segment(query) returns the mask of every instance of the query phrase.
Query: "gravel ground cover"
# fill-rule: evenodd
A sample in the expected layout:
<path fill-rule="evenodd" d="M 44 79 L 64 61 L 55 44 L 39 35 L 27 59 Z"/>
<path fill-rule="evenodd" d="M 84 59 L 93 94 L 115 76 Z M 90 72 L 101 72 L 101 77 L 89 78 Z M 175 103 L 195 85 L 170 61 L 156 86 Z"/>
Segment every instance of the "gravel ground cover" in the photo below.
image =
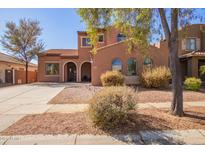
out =
<path fill-rule="evenodd" d="M 101 89 L 103 88 L 101 87 L 94 86 L 88 85 L 83 85 L 79 86 L 69 86 L 67 87 L 63 90 L 48 103 L 51 104 L 84 104 L 89 103 L 89 99 L 91 99 L 94 94 Z M 144 88 L 138 88 L 137 87 L 136 92 L 138 92 L 138 102 L 141 103 L 147 103 L 147 102 L 151 103 L 166 102 L 170 102 L 172 97 L 172 93 L 170 89 L 168 90 L 147 89 Z M 192 91 L 184 91 L 183 96 L 184 94 L 184 101 L 186 102 L 197 101 L 204 101 L 205 103 L 205 91 L 196 92 Z"/>
<path fill-rule="evenodd" d="M 114 129 L 110 131 L 101 130 L 93 126 L 92 122 L 90 121 L 85 112 L 79 112 L 70 114 L 50 113 L 31 115 L 26 116 L 5 130 L 0 133 L 2 135 L 18 135 L 41 134 L 95 134 L 93 135 L 100 134 L 98 135 L 107 134 L 119 134 L 136 133 L 142 130 L 174 130 L 201 129 L 205 130 L 205 107 L 194 107 L 190 108 L 185 108 L 185 116 L 180 118 L 169 114 L 169 110 L 147 109 L 142 109 L 137 111 L 130 114 L 130 118 L 125 125 L 119 126 L 119 128 Z"/>

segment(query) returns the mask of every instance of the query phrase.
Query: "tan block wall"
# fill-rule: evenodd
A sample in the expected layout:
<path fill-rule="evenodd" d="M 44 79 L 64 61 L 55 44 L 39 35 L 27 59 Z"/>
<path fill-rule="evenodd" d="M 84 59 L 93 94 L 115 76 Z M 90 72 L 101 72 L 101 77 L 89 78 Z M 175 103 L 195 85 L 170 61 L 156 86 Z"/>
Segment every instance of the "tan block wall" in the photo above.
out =
<path fill-rule="evenodd" d="M 26 82 L 26 71 L 16 70 L 15 71 L 15 84 L 25 84 Z M 35 71 L 28 71 L 28 83 L 32 83 L 37 81 L 37 72 Z"/>
<path fill-rule="evenodd" d="M 15 70 L 25 70 L 25 66 L 23 65 L 12 63 L 4 62 L 0 62 L 0 78 L 3 82 L 4 84 L 5 80 L 5 70 L 8 69 L 12 69 L 13 68 Z M 37 71 L 37 67 L 29 67 L 28 70 L 31 71 Z"/>

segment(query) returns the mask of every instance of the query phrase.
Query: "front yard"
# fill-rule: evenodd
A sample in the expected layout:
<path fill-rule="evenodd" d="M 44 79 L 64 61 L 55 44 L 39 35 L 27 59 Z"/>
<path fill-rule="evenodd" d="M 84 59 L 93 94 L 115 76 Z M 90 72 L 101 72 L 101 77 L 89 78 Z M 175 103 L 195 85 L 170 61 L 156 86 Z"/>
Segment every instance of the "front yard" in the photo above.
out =
<path fill-rule="evenodd" d="M 93 126 L 92 123 L 87 116 L 86 112 L 78 112 L 70 114 L 50 113 L 30 115 L 26 116 L 2 132 L 1 131 L 1 135 L 19 135 L 42 134 L 95 134 L 93 135 L 101 134 L 99 135 L 105 134 L 107 135 L 122 134 L 139 133 L 139 131 L 148 130 L 154 131 L 157 130 L 177 130 L 200 129 L 205 129 L 205 107 L 194 107 L 190 108 L 185 108 L 185 116 L 180 118 L 169 114 L 167 109 L 162 110 L 154 109 L 141 109 L 136 112 L 131 114 L 129 120 L 124 125 L 110 131 L 104 131 Z"/>
<path fill-rule="evenodd" d="M 98 91 L 102 89 L 102 87 L 95 87 L 88 84 L 66 84 L 59 87 L 50 85 L 36 86 L 21 86 L 4 89 L 4 93 L 15 91 L 13 100 L 12 98 L 12 103 L 20 103 L 24 102 L 23 108 L 18 108 L 16 109 L 12 106 L 13 111 L 8 110 L 5 115 L 2 115 L 1 118 L 7 118 L 3 122 L 7 121 L 9 125 L 0 131 L 0 136 L 10 136 L 21 135 L 27 137 L 24 135 L 37 135 L 41 134 L 46 135 L 55 135 L 62 134 L 74 135 L 72 134 L 81 135 L 89 134 L 92 135 L 101 135 L 110 136 L 124 134 L 124 135 L 131 134 L 141 134 L 141 132 L 147 132 L 179 131 L 183 131 L 187 132 L 191 130 L 205 130 L 205 106 L 203 102 L 205 102 L 205 92 L 200 92 L 184 91 L 184 97 L 185 103 L 184 107 L 185 115 L 182 117 L 177 117 L 170 114 L 169 110 L 171 98 L 171 90 L 164 90 L 146 89 L 142 88 L 136 89 L 136 93 L 138 93 L 138 109 L 130 112 L 127 120 L 116 127 L 112 129 L 103 129 L 94 126 L 94 124 L 88 116 L 87 108 L 90 98 Z M 16 121 L 10 122 L 15 115 L 24 114 L 26 115 L 21 119 L 16 117 Z M 48 94 L 42 92 L 46 91 L 49 93 L 50 97 L 48 99 Z M 15 96 L 16 92 L 21 93 L 17 96 Z M 42 98 L 46 98 L 46 100 L 42 102 Z M 30 98 L 26 101 L 26 103 L 24 98 Z M 8 96 L 9 102 L 11 96 Z M 186 103 L 187 100 L 192 103 Z M 2 97 L 6 95 L 2 93 Z M 46 104 L 48 100 L 50 100 L 48 104 Z M 33 103 L 33 106 L 28 104 Z M 28 100 L 36 100 L 34 101 L 28 101 Z M 168 102 L 166 103 L 159 103 L 161 102 Z M 45 109 L 41 110 L 43 106 Z M 19 102 L 15 101 L 19 99 Z M 6 101 L 3 107 L 6 105 Z M 53 99 L 49 99 L 53 97 Z"/>
<path fill-rule="evenodd" d="M 81 104 L 88 103 L 89 99 L 92 98 L 93 95 L 103 87 L 99 87 L 88 85 L 82 85 L 80 86 L 71 86 L 67 87 L 63 90 L 48 103 L 53 104 Z M 170 89 L 168 90 L 160 90 L 152 89 L 140 88 L 135 90 L 138 92 L 138 103 L 149 103 L 170 102 L 172 97 L 172 93 Z M 188 91 L 184 90 L 184 94 L 183 92 L 185 102 L 198 101 L 205 101 L 205 92 L 200 92 Z"/>

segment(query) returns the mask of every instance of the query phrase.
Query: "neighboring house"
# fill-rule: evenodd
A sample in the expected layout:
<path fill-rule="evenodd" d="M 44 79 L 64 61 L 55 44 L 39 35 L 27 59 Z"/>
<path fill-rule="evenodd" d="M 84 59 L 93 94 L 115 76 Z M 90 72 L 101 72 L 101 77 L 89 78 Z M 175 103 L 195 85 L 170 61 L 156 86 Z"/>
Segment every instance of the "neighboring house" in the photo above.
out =
<path fill-rule="evenodd" d="M 87 33 L 84 31 L 78 31 L 78 49 L 55 49 L 47 50 L 43 52 L 38 55 L 38 81 L 57 82 L 84 82 L 91 81 L 92 85 L 101 85 L 100 76 L 104 73 L 109 70 L 118 70 L 122 72 L 125 77 L 125 82 L 128 84 L 137 84 L 139 81 L 139 77 L 144 67 L 157 66 L 168 66 L 168 50 L 166 41 L 161 41 L 155 45 L 150 45 L 149 49 L 147 54 L 143 54 L 137 49 L 130 54 L 127 51 L 127 46 L 125 42 L 126 37 L 115 28 L 111 28 L 110 30 L 106 30 L 100 29 L 98 32 L 98 44 L 97 53 L 94 57 L 90 52 L 92 49 L 92 47 L 89 43 L 89 39 Z M 188 53 L 188 51 L 182 53 L 180 49 L 180 58 L 182 61 L 183 73 L 186 68 L 184 60 L 188 58 L 181 58 L 183 55 Z M 185 76 L 199 75 L 192 72 L 194 71 L 189 72 Z M 193 46 L 189 44 L 193 41 L 187 41 L 187 46 Z M 184 42 L 184 38 L 179 40 Z M 196 66 L 193 63 L 191 66 L 192 67 Z M 204 60 L 205 56 L 202 56 Z M 200 61 L 201 64 L 201 58 Z"/>
<path fill-rule="evenodd" d="M 205 65 L 205 24 L 194 24 L 196 25 L 191 25 L 186 27 L 186 29 L 183 29 L 179 31 L 179 56 L 181 64 L 183 79 L 190 76 L 198 77 L 202 79 L 202 81 L 205 81 L 205 75 L 200 75 L 200 74 L 199 70 L 200 66 Z"/>
<path fill-rule="evenodd" d="M 23 63 L 19 60 L 11 56 L 0 52 L 0 84 L 8 83 L 9 84 L 20 84 L 25 83 L 25 67 Z M 37 80 L 37 65 L 33 64 L 30 63 L 29 66 L 28 71 L 29 69 L 28 75 L 28 79 L 29 83 L 38 81 Z"/>

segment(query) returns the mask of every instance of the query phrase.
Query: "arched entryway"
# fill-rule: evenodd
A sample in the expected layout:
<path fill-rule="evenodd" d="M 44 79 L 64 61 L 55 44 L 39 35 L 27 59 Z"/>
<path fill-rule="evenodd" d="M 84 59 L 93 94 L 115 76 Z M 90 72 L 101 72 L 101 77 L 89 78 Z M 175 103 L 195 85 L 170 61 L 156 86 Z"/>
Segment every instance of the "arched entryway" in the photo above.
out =
<path fill-rule="evenodd" d="M 81 81 L 84 82 L 91 82 L 91 63 L 89 62 L 84 62 L 81 66 Z"/>
<path fill-rule="evenodd" d="M 77 68 L 75 63 L 73 62 L 67 62 L 69 63 L 65 64 L 65 70 L 64 68 L 65 74 L 64 73 L 65 76 L 65 82 L 76 82 L 77 80 Z"/>

